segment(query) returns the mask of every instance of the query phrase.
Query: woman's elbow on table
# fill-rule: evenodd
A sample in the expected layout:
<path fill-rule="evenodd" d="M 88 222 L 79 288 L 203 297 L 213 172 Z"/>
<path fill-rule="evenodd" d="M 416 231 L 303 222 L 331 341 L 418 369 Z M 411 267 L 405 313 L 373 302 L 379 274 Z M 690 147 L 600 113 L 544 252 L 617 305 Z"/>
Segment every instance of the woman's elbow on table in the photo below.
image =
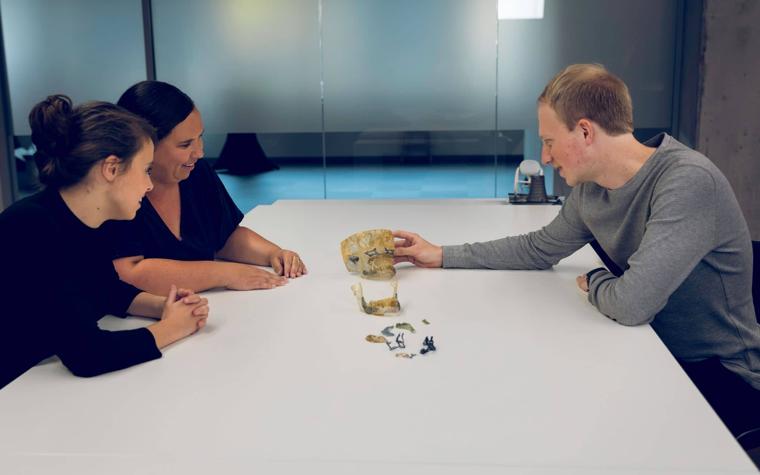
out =
<path fill-rule="evenodd" d="M 144 260 L 143 256 L 132 256 L 130 257 L 126 257 L 113 260 L 113 264 L 120 280 L 139 288 L 140 286 L 140 274 L 139 263 Z"/>
<path fill-rule="evenodd" d="M 81 358 L 71 357 L 67 357 L 63 355 L 59 355 L 64 366 L 75 376 L 85 378 L 91 378 L 104 373 L 104 371 L 91 363 Z"/>

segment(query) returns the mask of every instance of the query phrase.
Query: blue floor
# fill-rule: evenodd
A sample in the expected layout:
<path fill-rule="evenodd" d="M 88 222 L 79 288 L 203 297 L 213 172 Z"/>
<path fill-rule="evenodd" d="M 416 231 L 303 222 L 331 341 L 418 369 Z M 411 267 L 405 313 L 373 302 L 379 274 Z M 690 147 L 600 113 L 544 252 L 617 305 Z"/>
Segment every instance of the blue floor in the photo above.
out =
<path fill-rule="evenodd" d="M 298 165 L 283 166 L 278 170 L 250 176 L 236 176 L 220 173 L 219 175 L 233 199 L 241 210 L 245 212 L 260 204 L 269 204 L 278 199 L 381 199 L 480 198 L 505 197 L 512 189 L 516 164 L 500 164 L 495 175 L 493 164 L 437 164 L 431 165 L 329 166 L 324 174 L 322 166 Z M 547 177 L 547 191 L 551 193 L 552 186 L 551 173 Z"/>

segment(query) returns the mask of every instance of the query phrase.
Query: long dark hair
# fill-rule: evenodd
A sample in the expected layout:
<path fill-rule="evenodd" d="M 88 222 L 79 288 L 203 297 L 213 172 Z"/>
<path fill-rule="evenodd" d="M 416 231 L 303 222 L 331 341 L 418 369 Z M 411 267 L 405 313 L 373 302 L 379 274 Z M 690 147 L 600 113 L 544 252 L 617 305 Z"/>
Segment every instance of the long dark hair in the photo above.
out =
<path fill-rule="evenodd" d="M 132 86 L 124 92 L 117 102 L 118 105 L 145 119 L 155 127 L 157 132 L 157 140 L 161 140 L 170 134 L 174 127 L 185 120 L 195 108 L 193 101 L 188 96 L 175 86 L 161 81 L 143 81 Z"/>
<path fill-rule="evenodd" d="M 111 103 L 95 101 L 82 104 L 74 108 L 70 98 L 64 95 L 51 95 L 33 107 L 29 115 L 29 121 L 32 132 L 32 140 L 36 147 L 35 161 L 40 172 L 39 179 L 46 187 L 63 188 L 80 182 L 97 162 L 111 155 L 118 157 L 126 168 L 147 139 L 155 142 L 155 129 L 145 120 Z"/>

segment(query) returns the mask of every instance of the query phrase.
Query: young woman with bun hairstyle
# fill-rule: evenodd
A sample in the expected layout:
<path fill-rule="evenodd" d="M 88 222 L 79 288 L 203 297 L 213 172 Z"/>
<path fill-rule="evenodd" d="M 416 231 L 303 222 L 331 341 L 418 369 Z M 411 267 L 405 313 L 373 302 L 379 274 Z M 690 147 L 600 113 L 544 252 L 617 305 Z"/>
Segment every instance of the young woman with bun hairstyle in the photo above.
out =
<path fill-rule="evenodd" d="M 0 274 L 0 300 L 3 304 L 0 338 L 0 387 L 4 386 L 44 359 L 57 355 L 66 367 L 77 376 L 92 376 L 120 369 L 161 357 L 160 349 L 195 332 L 204 326 L 208 315 L 208 302 L 192 292 L 172 286 L 166 298 L 146 293 L 120 281 L 113 267 L 110 252 L 96 229 L 108 220 L 129 220 L 134 218 L 144 196 L 152 187 L 150 175 L 156 130 L 144 120 L 115 105 L 103 102 L 92 102 L 73 107 L 69 97 L 56 94 L 37 104 L 29 115 L 41 182 L 46 186 L 44 190 L 14 204 L 0 214 L 0 260 L 3 270 Z M 160 319 L 145 328 L 112 332 L 99 329 L 97 321 L 106 314 L 121 316 L 130 314 Z"/>
<path fill-rule="evenodd" d="M 237 290 L 268 289 L 285 284 L 288 278 L 300 277 L 308 271 L 298 254 L 280 247 L 240 224 L 243 214 L 233 202 L 219 178 L 210 166 L 203 159 L 203 123 L 200 113 L 190 98 L 173 85 L 157 81 L 143 81 L 129 88 L 118 101 L 119 105 L 150 122 L 157 130 L 153 175 L 154 188 L 149 192 L 134 221 L 111 223 L 103 230 L 104 240 L 114 243 L 114 265 L 122 280 L 149 292 L 165 294 L 172 283 L 198 291 L 219 287 Z M 271 266 L 275 273 L 261 269 L 255 266 Z"/>

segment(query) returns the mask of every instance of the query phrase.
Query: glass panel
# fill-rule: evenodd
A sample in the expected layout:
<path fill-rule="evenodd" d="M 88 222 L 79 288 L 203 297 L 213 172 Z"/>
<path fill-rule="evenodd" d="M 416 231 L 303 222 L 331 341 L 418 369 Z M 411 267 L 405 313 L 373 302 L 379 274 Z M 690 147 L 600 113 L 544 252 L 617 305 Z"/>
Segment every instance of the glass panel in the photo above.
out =
<path fill-rule="evenodd" d="M 325 97 L 325 119 L 328 198 L 395 198 L 494 197 L 494 143 L 496 59 L 496 0 L 417 0 L 413 2 L 402 0 L 323 0 L 323 42 Z"/>
<path fill-rule="evenodd" d="M 669 129 L 671 122 L 671 111 L 676 11 L 676 1 L 648 0 L 633 2 L 626 0 L 546 0 L 543 20 L 499 20 L 499 48 L 498 125 L 500 130 L 525 129 L 526 137 L 525 146 L 526 158 L 540 159 L 540 148 L 537 135 L 536 100 L 546 83 L 564 67 L 572 63 L 591 62 L 601 63 L 624 80 L 628 85 L 634 102 L 635 124 L 638 129 Z"/>
<path fill-rule="evenodd" d="M 222 2 L 207 0 L 153 0 L 154 35 L 157 79 L 174 84 L 191 96 L 203 115 L 206 131 L 206 156 L 212 159 L 219 157 L 226 140 L 229 147 L 219 165 L 230 164 L 229 169 L 239 174 L 219 174 L 239 206 L 244 212 L 256 205 L 282 198 L 322 198 L 324 193 L 322 165 L 320 68 L 318 0 L 291 0 L 279 2 L 264 0 L 233 0 Z M 280 170 L 261 173 L 248 173 L 249 171 L 278 165 Z"/>
<path fill-rule="evenodd" d="M 115 101 L 124 90 L 132 84 L 146 78 L 141 6 L 140 0 L 125 0 L 104 2 L 99 0 L 68 0 L 61 2 L 46 0 L 1 0 L 2 17 L 9 85 L 15 134 L 30 135 L 27 116 L 33 105 L 52 93 L 66 93 L 77 103 L 92 99 Z"/>
<path fill-rule="evenodd" d="M 33 191 L 37 172 L 25 149 L 31 145 L 27 116 L 32 106 L 50 94 L 61 93 L 69 95 L 75 103 L 93 100 L 115 101 L 128 86 L 146 78 L 141 6 L 140 0 L 103 1 L 99 0 L 71 0 L 61 1 L 39 0 L 0 0 L 11 106 L 15 136 L 17 174 L 21 195 Z"/>

